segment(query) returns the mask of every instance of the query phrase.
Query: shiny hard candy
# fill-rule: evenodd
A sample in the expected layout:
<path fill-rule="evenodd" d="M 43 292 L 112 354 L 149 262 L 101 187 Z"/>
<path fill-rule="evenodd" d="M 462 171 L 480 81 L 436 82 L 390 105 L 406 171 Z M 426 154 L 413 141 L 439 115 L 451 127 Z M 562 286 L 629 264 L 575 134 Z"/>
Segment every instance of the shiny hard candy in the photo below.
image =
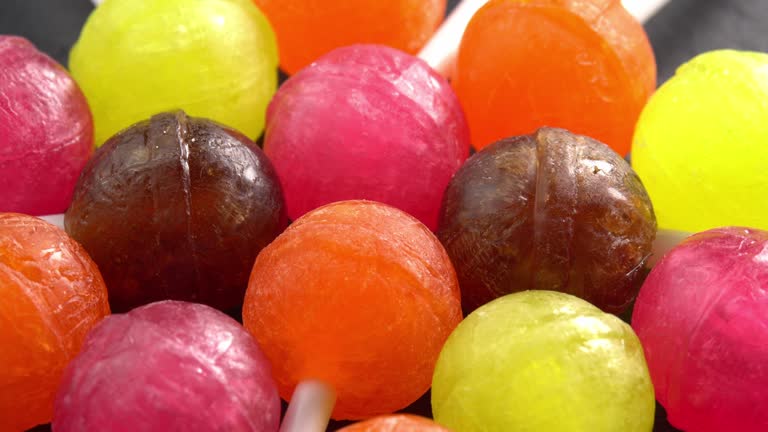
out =
<path fill-rule="evenodd" d="M 77 85 L 64 69 L 53 60 L 39 51 L 26 39 L 10 36 L 0 36 L 0 211 L 43 215 L 63 212 L 69 205 L 78 176 L 93 151 L 93 124 L 91 114 L 85 98 Z"/>
<path fill-rule="evenodd" d="M 171 301 L 144 306 L 123 315 L 112 315 L 89 334 L 82 351 L 66 369 L 56 401 L 53 430 L 59 432 L 101 431 L 130 432 L 170 431 L 277 432 L 280 413 L 279 399 L 268 362 L 251 336 L 236 322 L 222 313 L 203 305 Z"/>
<path fill-rule="evenodd" d="M 313 211 L 295 222 L 257 257 L 250 280 L 243 311 L 244 325 L 257 339 L 275 368 L 275 376 L 282 396 L 288 400 L 298 382 L 310 379 L 323 381 L 336 390 L 337 402 L 333 415 L 334 419 L 359 419 L 393 412 L 410 404 L 427 391 L 437 356 L 446 338 L 461 319 L 459 288 L 450 260 L 437 239 L 425 226 L 401 211 L 379 203 L 360 201 L 348 201 L 329 205 Z"/>
<path fill-rule="evenodd" d="M 356 45 L 335 50 L 288 80 L 280 89 L 269 107 L 264 150 L 274 163 L 284 186 L 289 217 L 295 219 L 321 205 L 348 199 L 367 199 L 389 204 L 413 215 L 431 229 L 435 228 L 441 199 L 448 181 L 466 158 L 469 150 L 468 132 L 463 112 L 449 84 L 421 60 L 391 48 L 369 45 Z"/>
<path fill-rule="evenodd" d="M 68 232 L 85 247 L 99 266 L 110 291 L 110 301 L 115 311 L 126 311 L 136 306 L 164 299 L 196 301 L 225 310 L 241 306 L 250 271 L 257 254 L 281 232 L 286 223 L 283 199 L 279 182 L 269 161 L 255 144 L 239 133 L 207 120 L 188 117 L 182 112 L 157 115 L 128 129 L 109 140 L 88 164 L 78 184 L 73 202 L 65 216 L 65 225 Z"/>
<path fill-rule="evenodd" d="M 454 430 L 464 432 L 553 431 L 568 432 L 650 432 L 653 426 L 655 405 L 653 389 L 640 342 L 628 324 L 575 297 L 561 293 L 545 291 L 529 291 L 509 295 L 491 302 L 469 315 L 450 336 L 441 353 L 435 371 L 432 390 L 432 406 L 436 421 Z"/>
<path fill-rule="evenodd" d="M 640 180 L 623 159 L 605 145 L 587 137 L 575 135 L 563 130 L 544 128 L 534 134 L 502 140 L 474 155 L 455 175 L 445 193 L 438 235 L 452 259 L 460 281 L 465 311 L 469 312 L 495 298 L 513 292 L 531 289 L 563 291 L 582 298 L 609 312 L 619 312 L 625 309 L 637 293 L 644 263 L 650 254 L 656 231 L 656 223 L 651 203 Z"/>
<path fill-rule="evenodd" d="M 51 420 L 55 394 L 64 368 L 79 351 L 88 331 L 108 314 L 107 290 L 96 266 L 82 247 L 66 235 L 64 231 L 37 218 L 20 214 L 0 213 L 0 390 L 0 431 L 20 431 Z"/>
<path fill-rule="evenodd" d="M 756 432 L 768 430 L 768 414 L 765 409 L 768 404 L 768 368 L 768 325 L 768 232 L 741 228 L 721 228 L 697 234 L 687 239 L 666 255 L 654 268 L 643 285 L 635 306 L 632 324 L 643 344 L 658 400 L 666 408 L 670 422 L 677 427 L 690 432 L 716 432 L 725 431 Z"/>
<path fill-rule="evenodd" d="M 450 431 L 429 419 L 417 416 L 404 414 L 390 415 L 377 417 L 345 427 L 337 432 L 450 432 Z"/>

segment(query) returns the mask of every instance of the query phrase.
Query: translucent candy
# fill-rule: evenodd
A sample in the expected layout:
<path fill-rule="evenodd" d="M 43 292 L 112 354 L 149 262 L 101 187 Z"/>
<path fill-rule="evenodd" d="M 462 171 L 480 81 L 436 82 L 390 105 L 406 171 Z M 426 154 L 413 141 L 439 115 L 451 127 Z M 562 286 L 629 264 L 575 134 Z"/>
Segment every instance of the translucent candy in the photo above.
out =
<path fill-rule="evenodd" d="M 401 414 L 397 415 L 391 415 L 378 417 L 361 422 L 342 428 L 337 432 L 450 432 L 449 430 L 428 419 L 412 415 Z"/>

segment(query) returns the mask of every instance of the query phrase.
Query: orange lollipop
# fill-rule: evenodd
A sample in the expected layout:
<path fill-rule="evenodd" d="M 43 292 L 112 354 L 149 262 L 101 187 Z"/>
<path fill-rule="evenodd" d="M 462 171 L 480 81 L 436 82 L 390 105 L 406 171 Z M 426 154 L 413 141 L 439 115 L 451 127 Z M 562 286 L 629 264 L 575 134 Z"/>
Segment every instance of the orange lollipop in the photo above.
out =
<path fill-rule="evenodd" d="M 420 222 L 400 210 L 376 202 L 346 201 L 322 207 L 303 216 L 260 253 L 253 268 L 243 310 L 244 325 L 255 337 L 271 362 L 281 396 L 289 399 L 298 383 L 313 380 L 325 383 L 336 391 L 338 403 L 332 413 L 335 419 L 359 419 L 395 411 L 413 402 L 429 389 L 435 362 L 445 340 L 461 319 L 459 288 L 454 270 L 445 251 L 434 235 Z M 306 425 L 293 430 L 310 431 Z"/>
<path fill-rule="evenodd" d="M 448 429 L 441 426 L 429 419 L 413 415 L 400 414 L 402 415 L 391 415 L 378 417 L 342 428 L 337 432 L 450 432 Z"/>
<path fill-rule="evenodd" d="M 83 248 L 58 228 L 37 218 L 18 214 L 0 213 L 0 390 L 0 431 L 24 430 L 51 420 L 55 394 L 63 368 L 78 352 L 87 332 L 109 313 L 106 288 L 98 270 Z"/>
<path fill-rule="evenodd" d="M 446 9 L 446 0 L 254 0 L 256 4 L 268 18 L 277 35 L 281 68 L 289 74 L 293 74 L 324 54 L 342 46 L 363 43 L 389 45 L 413 55 L 424 45 L 442 20 Z"/>
<path fill-rule="evenodd" d="M 624 9 L 619 0 L 492 0 L 476 13 L 467 28 L 460 46 L 454 87 L 465 109 L 471 130 L 473 145 L 478 149 L 504 137 L 527 134 L 543 126 L 559 127 L 590 136 L 604 142 L 623 155 L 629 151 L 635 124 L 640 112 L 656 85 L 656 66 L 652 50 L 642 26 Z"/>

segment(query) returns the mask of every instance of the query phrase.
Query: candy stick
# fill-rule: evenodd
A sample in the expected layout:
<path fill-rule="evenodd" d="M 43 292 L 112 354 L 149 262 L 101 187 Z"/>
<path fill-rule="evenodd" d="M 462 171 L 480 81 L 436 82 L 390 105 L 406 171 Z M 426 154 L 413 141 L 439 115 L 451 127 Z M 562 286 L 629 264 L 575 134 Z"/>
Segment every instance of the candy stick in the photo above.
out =
<path fill-rule="evenodd" d="M 436 70 L 445 76 L 452 76 L 458 49 L 464 30 L 475 13 L 485 4 L 488 0 L 465 0 L 458 5 L 418 55 Z M 623 4 L 626 9 L 641 22 L 645 22 L 671 0 L 624 0 Z"/>
<path fill-rule="evenodd" d="M 39 218 L 56 226 L 63 229 L 64 227 L 64 214 L 53 214 L 55 215 L 40 216 Z"/>
<path fill-rule="evenodd" d="M 280 428 L 280 432 L 321 432 L 326 430 L 335 402 L 336 397 L 334 389 L 320 381 L 305 381 L 298 384 L 292 396 L 287 412 Z"/>

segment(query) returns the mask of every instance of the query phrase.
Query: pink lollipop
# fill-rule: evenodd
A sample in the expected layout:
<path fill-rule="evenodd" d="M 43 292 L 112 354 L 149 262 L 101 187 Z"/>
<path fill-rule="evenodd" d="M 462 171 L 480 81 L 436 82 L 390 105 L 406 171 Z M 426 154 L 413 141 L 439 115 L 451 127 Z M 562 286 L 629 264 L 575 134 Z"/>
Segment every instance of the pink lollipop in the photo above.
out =
<path fill-rule="evenodd" d="M 79 88 L 66 71 L 53 60 L 39 51 L 28 40 L 18 37 L 0 36 L 0 212 L 16 212 L 37 215 L 63 212 L 67 208 L 73 193 L 76 180 L 93 150 L 93 126 L 91 114 L 85 99 Z"/>
<path fill-rule="evenodd" d="M 421 60 L 391 48 L 373 45 L 357 45 L 338 49 L 326 55 L 288 80 L 277 93 L 268 110 L 265 151 L 275 166 L 284 188 L 289 218 L 295 219 L 312 209 L 331 202 L 352 199 L 368 199 L 392 205 L 415 216 L 431 229 L 435 229 L 443 192 L 453 174 L 468 156 L 469 136 L 463 112 L 449 84 Z"/>

